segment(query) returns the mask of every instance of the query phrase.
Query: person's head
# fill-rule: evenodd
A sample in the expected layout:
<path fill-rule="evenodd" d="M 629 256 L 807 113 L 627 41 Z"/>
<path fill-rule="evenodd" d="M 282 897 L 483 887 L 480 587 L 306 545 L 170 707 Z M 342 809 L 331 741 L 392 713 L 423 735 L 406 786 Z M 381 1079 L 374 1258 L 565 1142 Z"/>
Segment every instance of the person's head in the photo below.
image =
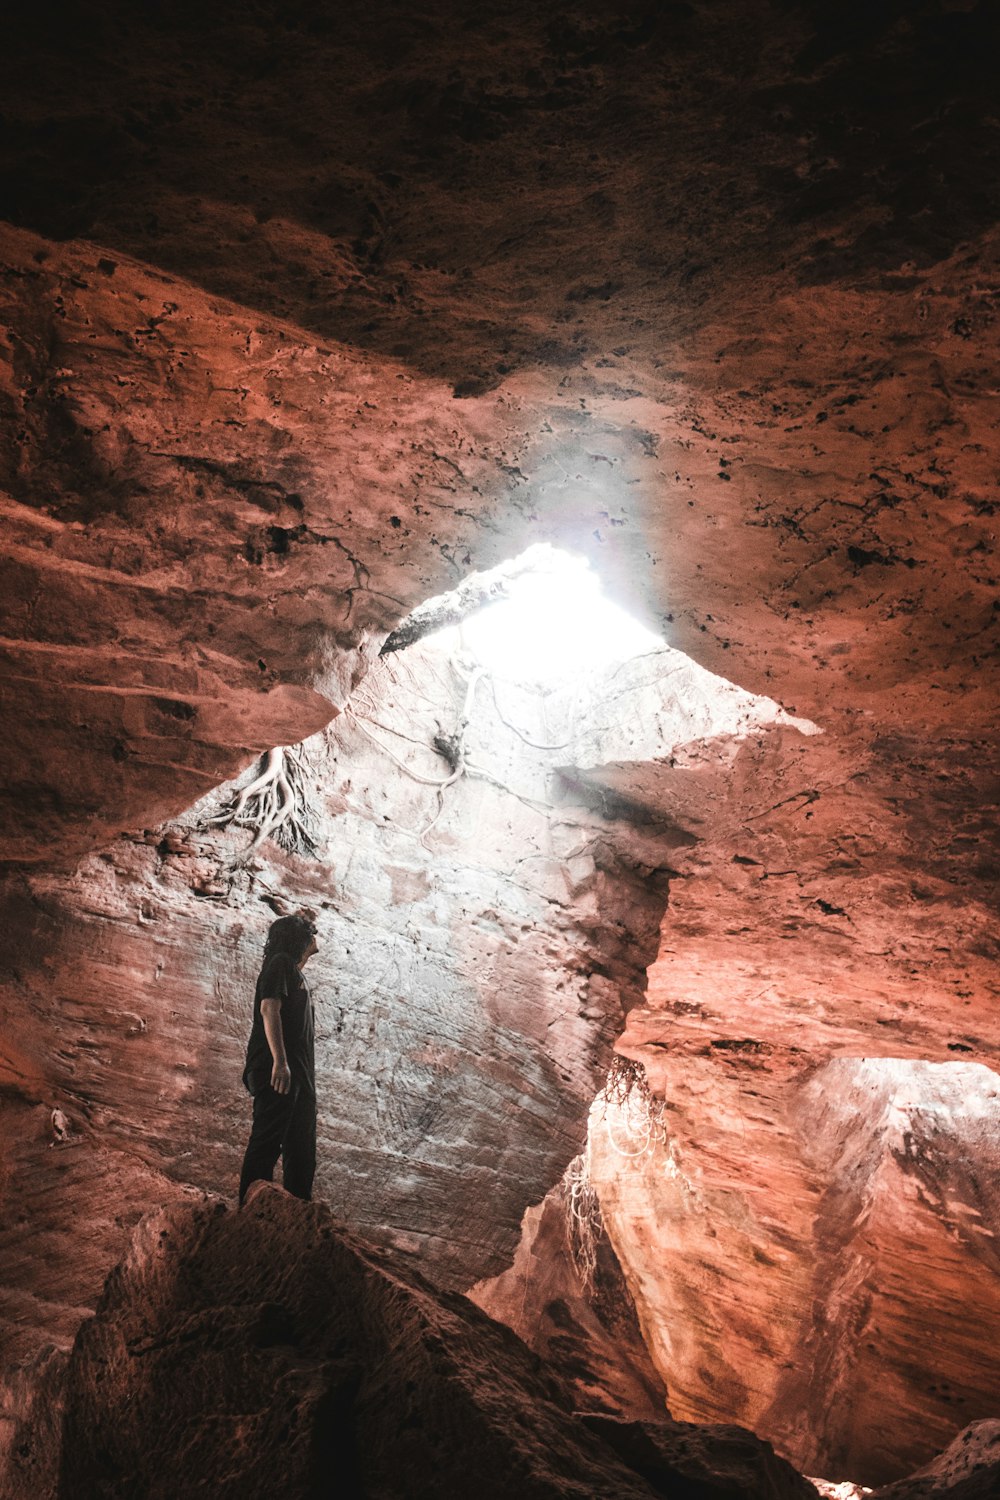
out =
<path fill-rule="evenodd" d="M 265 962 L 279 952 L 286 954 L 297 964 L 316 951 L 316 925 L 310 918 L 296 914 L 281 917 L 272 923 L 269 929 L 265 947 L 264 958 Z"/>

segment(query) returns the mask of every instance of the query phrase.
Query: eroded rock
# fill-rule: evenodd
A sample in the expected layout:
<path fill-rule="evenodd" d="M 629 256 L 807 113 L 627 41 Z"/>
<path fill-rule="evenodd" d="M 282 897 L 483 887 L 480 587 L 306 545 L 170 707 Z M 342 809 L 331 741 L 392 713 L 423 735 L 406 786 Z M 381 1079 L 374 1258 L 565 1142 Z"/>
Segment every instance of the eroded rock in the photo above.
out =
<path fill-rule="evenodd" d="M 377 664 L 334 726 L 305 745 L 306 793 L 315 852 L 294 854 L 214 821 L 231 796 L 225 787 L 165 827 L 119 841 L 66 876 L 34 872 L 6 881 L 7 1087 L 21 1104 L 8 1106 L 8 1179 L 31 1210 L 8 1228 L 11 1277 L 3 1295 L 18 1321 L 6 1349 L 12 1364 L 49 1339 L 65 1343 L 122 1247 L 136 1211 L 186 1183 L 214 1193 L 234 1191 L 250 1115 L 240 1080 L 253 988 L 266 930 L 276 911 L 306 906 L 316 913 L 321 949 L 308 968 L 317 1006 L 320 1141 L 317 1192 L 365 1237 L 417 1258 L 428 1274 L 459 1289 L 502 1269 L 514 1251 L 525 1206 L 544 1193 L 584 1144 L 587 1114 L 627 1011 L 642 1002 L 646 967 L 655 956 L 672 863 L 691 837 L 626 800 L 576 784 L 569 759 L 657 755 L 673 741 L 715 743 L 724 757 L 741 736 L 771 733 L 782 713 L 668 651 L 547 693 L 479 676 L 473 688 L 456 643 L 427 643 Z M 97 1192 L 102 1172 L 112 1172 L 123 1218 L 94 1220 L 94 1232 L 76 1241 L 70 1231 L 78 1205 Z M 32 1243 L 49 1234 L 58 1268 L 43 1302 L 33 1302 Z M 434 745 L 467 712 L 464 771 L 459 777 Z M 66 1117 L 64 1138 L 51 1134 L 53 1107 Z"/>
<path fill-rule="evenodd" d="M 654 1361 L 668 1386 L 674 1416 L 712 1422 L 734 1412 L 809 1473 L 873 1484 L 906 1470 L 909 1453 L 929 1457 L 966 1421 L 995 1411 L 1000 1374 L 997 1362 L 997 1231 L 1000 1226 L 1000 1177 L 996 1155 L 1000 1093 L 995 1073 L 980 1065 L 839 1059 L 816 1071 L 801 1056 L 762 1047 L 695 1058 L 646 1053 L 654 1093 L 664 1106 L 662 1134 L 651 1142 L 629 1136 L 627 1119 L 608 1126 L 595 1106 L 591 1130 L 592 1174 L 607 1228 L 623 1266 Z"/>
<path fill-rule="evenodd" d="M 876 1500 L 951 1500 L 990 1500 L 1000 1492 L 1000 1420 L 990 1419 L 972 1423 L 959 1434 L 945 1451 L 916 1473 L 876 1491 Z"/>
<path fill-rule="evenodd" d="M 533 1349 L 556 1368 L 572 1389 L 577 1411 L 656 1422 L 664 1416 L 668 1394 L 643 1341 L 632 1298 L 614 1251 L 600 1221 L 600 1207 L 593 1190 L 581 1177 L 583 1157 L 572 1163 L 562 1182 L 536 1207 L 527 1209 L 514 1262 L 501 1275 L 479 1283 L 468 1292 L 471 1300 L 512 1329 Z"/>
<path fill-rule="evenodd" d="M 3 589 L 6 856 L 62 870 L 97 849 L 85 890 L 51 877 L 13 887 L 5 922 L 52 970 L 13 960 L 4 998 L 4 1082 L 16 1096 L 4 1147 L 14 1201 L 37 1204 L 24 1179 L 107 1128 L 127 1135 L 144 1171 L 182 1173 L 186 1121 L 214 1111 L 211 1141 L 199 1122 L 198 1169 L 226 1175 L 242 1129 L 227 1092 L 239 1028 L 205 976 L 218 958 L 245 981 L 258 934 L 233 937 L 218 850 L 191 837 L 157 861 L 132 842 L 273 744 L 314 732 L 344 700 L 385 630 L 422 598 L 545 537 L 597 557 L 608 584 L 702 663 L 818 722 L 824 740 L 741 755 L 732 785 L 687 766 L 590 765 L 590 794 L 636 802 L 698 839 L 674 891 L 645 1014 L 634 1016 L 626 1046 L 648 1061 L 677 1048 L 675 1162 L 698 1163 L 737 1209 L 747 1194 L 726 1163 L 745 1152 L 780 1207 L 711 1262 L 739 1310 L 738 1348 L 762 1331 L 766 1355 L 787 1347 L 774 1289 L 786 1273 L 795 1299 L 809 1280 L 810 1213 L 826 1188 L 795 1160 L 784 1111 L 804 1072 L 837 1057 L 996 1063 L 996 308 L 999 303 L 994 5 L 776 6 L 749 0 L 640 7 L 570 4 L 551 16 L 527 0 L 464 8 L 235 6 L 128 8 L 102 1 L 11 13 L 3 80 L 6 286 L 13 302 L 3 366 L 5 567 Z M 59 1274 L 56 1309 L 33 1304 L 17 1250 L 15 1341 L 88 1305 L 117 1227 L 103 1215 L 79 1294 Z M 948 1251 L 901 1293 L 954 1322 L 980 1285 L 974 1259 L 947 1232 Z M 917 1436 L 893 1461 L 909 1468 L 926 1419 L 940 1436 L 948 1406 L 906 1343 L 881 1357 Z M 698 1350 L 712 1287 L 673 1311 L 676 1344 Z M 725 1369 L 705 1396 L 742 1411 L 759 1371 Z M 995 1333 L 970 1331 L 967 1378 L 987 1391 Z M 390 1128 L 419 1135 L 423 1092 L 415 1087 Z M 426 872 L 394 856 L 393 892 L 419 892 Z M 504 1187 L 507 1162 L 489 1151 L 475 1183 Z M 659 1241 L 634 1265 L 654 1304 Z M 102 1179 L 94 1163 L 74 1180 L 84 1204 Z M 652 1216 L 677 1207 L 672 1175 Z M 49 1141 L 52 1110 L 66 1116 L 66 1139 Z M 779 1271 L 757 1272 L 783 1234 Z M 931 1208 L 928 1244 L 949 1220 Z M 449 1255 L 460 1231 L 443 1215 Z"/>
<path fill-rule="evenodd" d="M 752 1433 L 734 1426 L 699 1426 L 662 1420 L 624 1422 L 601 1416 L 587 1416 L 587 1425 L 660 1492 L 685 1500 L 807 1500 L 816 1500 L 815 1487 Z"/>
<path fill-rule="evenodd" d="M 96 1315 L 80 1331 L 61 1381 L 53 1381 L 50 1397 L 63 1413 L 58 1474 L 44 1481 L 52 1427 L 38 1422 L 18 1435 L 5 1493 L 13 1500 L 109 1500 L 208 1492 L 221 1497 L 306 1496 L 329 1493 L 413 1499 L 448 1495 L 575 1500 L 611 1494 L 637 1499 L 658 1494 L 573 1416 L 567 1391 L 515 1336 L 460 1297 L 438 1294 L 420 1277 L 346 1234 L 324 1207 L 302 1204 L 262 1184 L 238 1213 L 217 1203 L 163 1211 L 145 1220 L 105 1290 Z"/>

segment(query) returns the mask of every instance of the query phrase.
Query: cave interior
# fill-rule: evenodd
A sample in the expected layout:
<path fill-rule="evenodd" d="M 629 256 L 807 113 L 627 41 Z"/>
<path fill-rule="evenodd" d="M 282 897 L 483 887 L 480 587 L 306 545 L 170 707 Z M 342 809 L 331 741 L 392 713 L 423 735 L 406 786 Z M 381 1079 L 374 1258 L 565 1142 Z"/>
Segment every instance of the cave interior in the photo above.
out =
<path fill-rule="evenodd" d="M 8 11 L 0 58 L 2 783 L 0 797 L 0 1492 L 14 1500 L 126 1500 L 143 1496 L 674 1497 L 678 1500 L 987 1500 L 1000 1494 L 1000 1091 L 997 1026 L 1000 178 L 1000 8 L 988 0 L 368 0 L 64 2 Z M 312 1207 L 272 1187 L 235 1206 L 251 1104 L 239 1078 L 268 925 L 291 912 L 313 920 L 319 1173 Z"/>

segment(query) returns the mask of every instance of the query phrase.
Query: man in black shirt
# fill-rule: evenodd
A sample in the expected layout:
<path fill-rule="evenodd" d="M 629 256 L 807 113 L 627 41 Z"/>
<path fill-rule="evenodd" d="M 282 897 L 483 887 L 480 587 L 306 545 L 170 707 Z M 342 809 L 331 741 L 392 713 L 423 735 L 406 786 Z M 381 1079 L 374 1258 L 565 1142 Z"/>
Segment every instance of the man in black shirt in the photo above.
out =
<path fill-rule="evenodd" d="M 306 916 L 283 916 L 271 924 L 255 992 L 253 1021 L 247 1051 L 243 1080 L 253 1099 L 253 1123 L 241 1174 L 239 1203 L 243 1202 L 252 1180 L 272 1180 L 279 1154 L 283 1162 L 283 1184 L 287 1191 L 304 1200 L 310 1199 L 315 1167 L 316 1139 L 316 1113 L 313 1005 L 300 969 L 317 948 L 315 924 Z"/>

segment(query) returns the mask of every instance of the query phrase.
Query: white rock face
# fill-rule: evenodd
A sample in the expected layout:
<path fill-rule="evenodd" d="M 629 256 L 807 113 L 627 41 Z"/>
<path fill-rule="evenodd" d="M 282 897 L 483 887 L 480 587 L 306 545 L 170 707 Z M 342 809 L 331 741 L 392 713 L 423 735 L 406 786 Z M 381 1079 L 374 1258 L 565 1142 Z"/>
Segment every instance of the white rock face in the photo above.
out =
<path fill-rule="evenodd" d="M 5 1243 L 16 1271 L 3 1294 L 18 1316 L 18 1357 L 47 1335 L 66 1341 L 141 1209 L 190 1187 L 233 1193 L 251 1109 L 239 1081 L 255 980 L 267 928 L 277 910 L 308 908 L 318 918 L 320 950 L 306 970 L 317 1004 L 320 1134 L 318 1194 L 361 1233 L 411 1253 L 437 1278 L 462 1287 L 501 1268 L 513 1252 L 524 1208 L 548 1191 L 584 1142 L 587 1113 L 628 1010 L 643 999 L 646 969 L 656 955 L 670 871 L 690 835 L 577 776 L 576 763 L 669 753 L 673 745 L 775 717 L 775 706 L 723 689 L 721 710 L 712 718 L 717 680 L 669 652 L 547 694 L 472 674 L 444 639 L 377 662 L 345 712 L 304 747 L 316 856 L 286 854 L 270 840 L 253 850 L 250 831 L 210 826 L 232 794 L 222 787 L 170 826 L 120 840 L 66 877 L 34 875 L 5 888 L 5 943 L 19 986 L 4 1015 L 10 1077 L 24 1118 L 8 1132 L 7 1168 L 13 1194 L 31 1195 L 31 1219 L 8 1226 Z M 74 1233 L 82 1197 L 97 1196 L 113 1171 L 119 1207 L 83 1242 Z M 50 1245 L 54 1308 L 36 1302 L 38 1267 L 24 1247 L 42 1232 Z M 460 776 L 433 744 L 454 735 L 465 717 Z M 699 693 L 677 694 L 678 674 Z M 52 1110 L 65 1125 L 53 1141 Z"/>

